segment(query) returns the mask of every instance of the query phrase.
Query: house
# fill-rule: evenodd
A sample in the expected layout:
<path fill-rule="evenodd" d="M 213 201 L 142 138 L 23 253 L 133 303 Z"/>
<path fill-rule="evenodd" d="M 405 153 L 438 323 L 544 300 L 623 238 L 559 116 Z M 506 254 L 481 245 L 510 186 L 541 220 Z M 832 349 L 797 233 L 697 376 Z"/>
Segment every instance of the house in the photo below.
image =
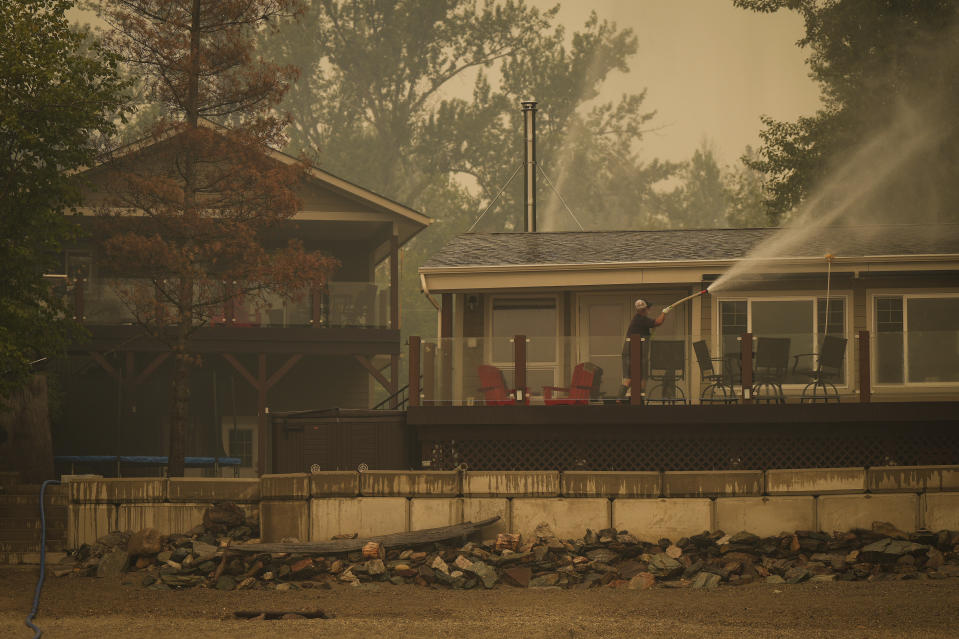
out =
<path fill-rule="evenodd" d="M 270 466 L 270 434 L 266 429 L 268 411 L 330 407 L 369 408 L 379 387 L 384 397 L 397 389 L 400 350 L 398 260 L 400 248 L 432 221 L 421 213 L 319 169 L 311 168 L 297 187 L 300 210 L 267 240 L 281 247 L 290 237 L 299 239 L 307 250 L 319 250 L 341 262 L 328 285 L 294 302 L 268 293 L 266 305 L 237 297 L 224 304 L 223 312 L 197 331 L 191 343 L 201 362 L 193 371 L 187 456 L 230 455 L 241 458 L 243 474 L 264 473 Z M 56 455 L 165 455 L 168 448 L 172 363 L 167 348 L 146 336 L 116 295 L 114 285 L 124 274 L 106 272 L 96 262 L 90 245 L 81 243 L 64 252 L 63 277 L 71 310 L 89 331 L 89 340 L 71 345 L 68 359 L 57 366 L 61 408 L 52 419 Z M 162 154 L 163 137 L 123 149 L 110 160 L 83 172 L 84 206 L 76 222 L 88 226 L 105 194 L 116 188 L 115 172 L 118 161 L 152 162 Z M 263 152 L 276 163 L 291 164 L 296 160 L 270 148 Z"/>
<path fill-rule="evenodd" d="M 518 334 L 527 336 L 527 385 L 534 404 L 541 401 L 546 386 L 567 386 L 575 364 L 590 361 L 603 369 L 601 392 L 612 398 L 621 383 L 621 348 L 636 298 L 650 301 L 652 317 L 673 302 L 710 286 L 710 292 L 675 307 L 650 340 L 682 342 L 685 362 L 674 383 L 690 402 L 698 403 L 703 387 L 692 344 L 704 339 L 713 357 L 739 356 L 741 336 L 788 338 L 789 366 L 781 385 L 787 401 L 796 401 L 810 378 L 802 373 L 812 360 L 794 357 L 817 352 L 825 334 L 845 339 L 844 356 L 835 384 L 842 401 L 851 401 L 859 390 L 857 337 L 867 330 L 872 402 L 959 400 L 959 224 L 924 227 L 904 226 L 828 227 L 803 233 L 801 240 L 789 243 L 788 230 L 745 229 L 467 234 L 457 236 L 419 268 L 424 291 L 441 301 L 442 338 L 452 338 L 452 389 L 448 401 L 466 404 L 482 401 L 476 366 L 486 363 L 501 368 L 509 379 L 513 360 L 510 339 Z M 773 254 L 758 260 L 752 257 L 771 245 Z"/>
<path fill-rule="evenodd" d="M 740 469 L 819 468 L 959 463 L 959 224 L 931 227 L 897 226 L 804 228 L 798 242 L 779 229 L 743 229 L 487 234 L 458 235 L 419 269 L 424 292 L 439 301 L 440 338 L 417 349 L 411 337 L 411 381 L 422 370 L 420 401 L 406 412 L 424 467 L 494 470 L 691 471 Z M 623 339 L 637 298 L 649 301 L 655 317 L 663 307 L 708 288 L 709 292 L 677 305 L 647 343 L 651 362 L 643 401 L 614 402 L 621 379 Z M 827 335 L 841 348 L 829 401 L 802 401 L 811 377 L 806 374 Z M 573 405 L 547 401 L 547 386 L 569 387 L 576 366 L 588 362 L 602 370 L 600 389 L 590 388 L 592 399 Z M 705 342 L 712 360 L 734 363 L 732 398 L 710 396 L 692 345 Z M 762 375 L 760 360 L 779 349 L 783 362 L 778 376 L 744 392 L 745 371 Z M 480 370 L 500 370 L 512 397 L 489 399 L 490 378 L 481 379 Z M 657 352 L 679 354 L 671 370 L 656 370 Z M 525 371 L 525 386 L 514 381 L 514 361 Z M 514 392 L 526 386 L 526 398 Z"/>

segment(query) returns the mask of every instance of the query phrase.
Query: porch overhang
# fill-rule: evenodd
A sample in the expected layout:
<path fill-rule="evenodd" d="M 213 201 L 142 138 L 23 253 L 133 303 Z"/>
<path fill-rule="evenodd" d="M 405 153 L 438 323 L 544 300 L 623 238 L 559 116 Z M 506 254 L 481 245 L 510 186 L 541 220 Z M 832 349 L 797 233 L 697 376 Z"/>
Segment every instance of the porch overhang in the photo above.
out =
<path fill-rule="evenodd" d="M 744 260 L 694 260 L 680 261 L 531 264 L 523 265 L 487 265 L 440 267 L 425 267 L 418 269 L 430 293 L 452 293 L 466 291 L 539 289 L 554 288 L 570 289 L 608 286 L 696 284 L 710 274 L 722 273 Z M 872 273 L 883 274 L 929 273 L 936 271 L 959 271 L 959 255 L 894 255 L 833 258 L 832 275 L 864 276 Z M 825 277 L 828 265 L 822 256 L 812 257 L 769 258 L 757 261 L 755 270 L 764 277 L 808 275 Z"/>

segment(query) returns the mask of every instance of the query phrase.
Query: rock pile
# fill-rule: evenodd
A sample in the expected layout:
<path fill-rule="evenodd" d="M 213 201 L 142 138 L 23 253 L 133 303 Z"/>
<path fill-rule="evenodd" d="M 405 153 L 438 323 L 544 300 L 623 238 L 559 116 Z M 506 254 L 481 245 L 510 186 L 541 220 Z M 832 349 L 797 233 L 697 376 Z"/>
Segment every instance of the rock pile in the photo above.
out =
<path fill-rule="evenodd" d="M 94 576 L 126 575 L 126 579 L 152 589 L 203 587 L 225 590 L 328 588 L 335 583 L 358 585 L 371 581 L 458 589 L 491 588 L 498 584 L 535 588 L 587 588 L 600 586 L 645 589 L 656 587 L 685 587 L 703 589 L 756 582 L 786 583 L 959 577 L 959 531 L 920 531 L 907 534 L 879 521 L 869 530 L 859 529 L 831 535 L 808 530 L 762 538 L 744 531 L 729 535 L 720 530 L 677 540 L 641 541 L 624 530 L 587 531 L 582 539 L 561 541 L 543 524 L 529 540 L 515 535 L 501 535 L 495 540 L 386 549 L 373 542 L 356 551 L 332 555 L 240 552 L 244 543 L 257 542 L 255 523 L 244 522 L 234 526 L 199 527 L 187 534 L 162 537 L 149 528 L 135 534 L 113 533 L 72 553 L 72 564 L 58 567 L 55 573 Z"/>

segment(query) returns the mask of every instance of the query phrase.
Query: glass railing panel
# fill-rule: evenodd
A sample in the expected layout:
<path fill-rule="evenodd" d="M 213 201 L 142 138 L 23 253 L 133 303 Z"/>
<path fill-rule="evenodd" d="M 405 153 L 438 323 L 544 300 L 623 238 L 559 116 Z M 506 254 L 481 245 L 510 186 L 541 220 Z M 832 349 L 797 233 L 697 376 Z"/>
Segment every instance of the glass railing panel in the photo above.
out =
<path fill-rule="evenodd" d="M 619 393 L 623 377 L 623 338 L 610 336 L 603 340 L 569 337 L 544 339 L 535 337 L 527 337 L 526 382 L 522 389 L 518 387 L 512 339 L 508 338 L 493 339 L 476 337 L 423 340 L 420 357 L 421 369 L 421 404 L 426 405 L 484 405 L 491 406 L 525 404 L 538 405 L 600 405 L 624 400 Z M 691 397 L 691 374 L 700 375 L 692 367 L 690 346 L 681 340 L 654 340 L 649 343 L 650 354 L 646 359 L 655 359 L 656 368 L 647 364 L 644 386 L 650 402 L 668 404 L 692 403 L 696 398 Z M 501 347 L 503 339 L 511 348 L 507 352 Z M 604 346 L 602 350 L 596 348 L 597 343 Z"/>
<path fill-rule="evenodd" d="M 82 321 L 91 324 L 118 325 L 134 323 L 134 316 L 128 305 L 130 301 L 147 295 L 152 286 L 148 280 L 122 279 L 97 279 L 83 283 L 83 306 Z"/>
<path fill-rule="evenodd" d="M 389 326 L 389 288 L 379 287 L 374 283 L 365 282 L 333 281 L 328 283 L 321 304 L 321 325 L 336 327 L 379 327 L 384 328 Z"/>

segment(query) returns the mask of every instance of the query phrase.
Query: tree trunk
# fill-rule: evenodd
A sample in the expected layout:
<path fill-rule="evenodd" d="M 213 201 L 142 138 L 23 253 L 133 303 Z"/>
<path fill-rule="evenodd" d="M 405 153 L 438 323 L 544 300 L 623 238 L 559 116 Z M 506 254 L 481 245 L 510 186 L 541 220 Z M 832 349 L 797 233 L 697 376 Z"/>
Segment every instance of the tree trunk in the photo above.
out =
<path fill-rule="evenodd" d="M 45 375 L 34 375 L 22 389 L 12 394 L 6 403 L 0 403 L 0 432 L 5 433 L 5 439 L 0 434 L 0 468 L 18 471 L 21 483 L 40 483 L 47 479 L 55 479 L 55 474 L 48 404 L 47 381 Z"/>

